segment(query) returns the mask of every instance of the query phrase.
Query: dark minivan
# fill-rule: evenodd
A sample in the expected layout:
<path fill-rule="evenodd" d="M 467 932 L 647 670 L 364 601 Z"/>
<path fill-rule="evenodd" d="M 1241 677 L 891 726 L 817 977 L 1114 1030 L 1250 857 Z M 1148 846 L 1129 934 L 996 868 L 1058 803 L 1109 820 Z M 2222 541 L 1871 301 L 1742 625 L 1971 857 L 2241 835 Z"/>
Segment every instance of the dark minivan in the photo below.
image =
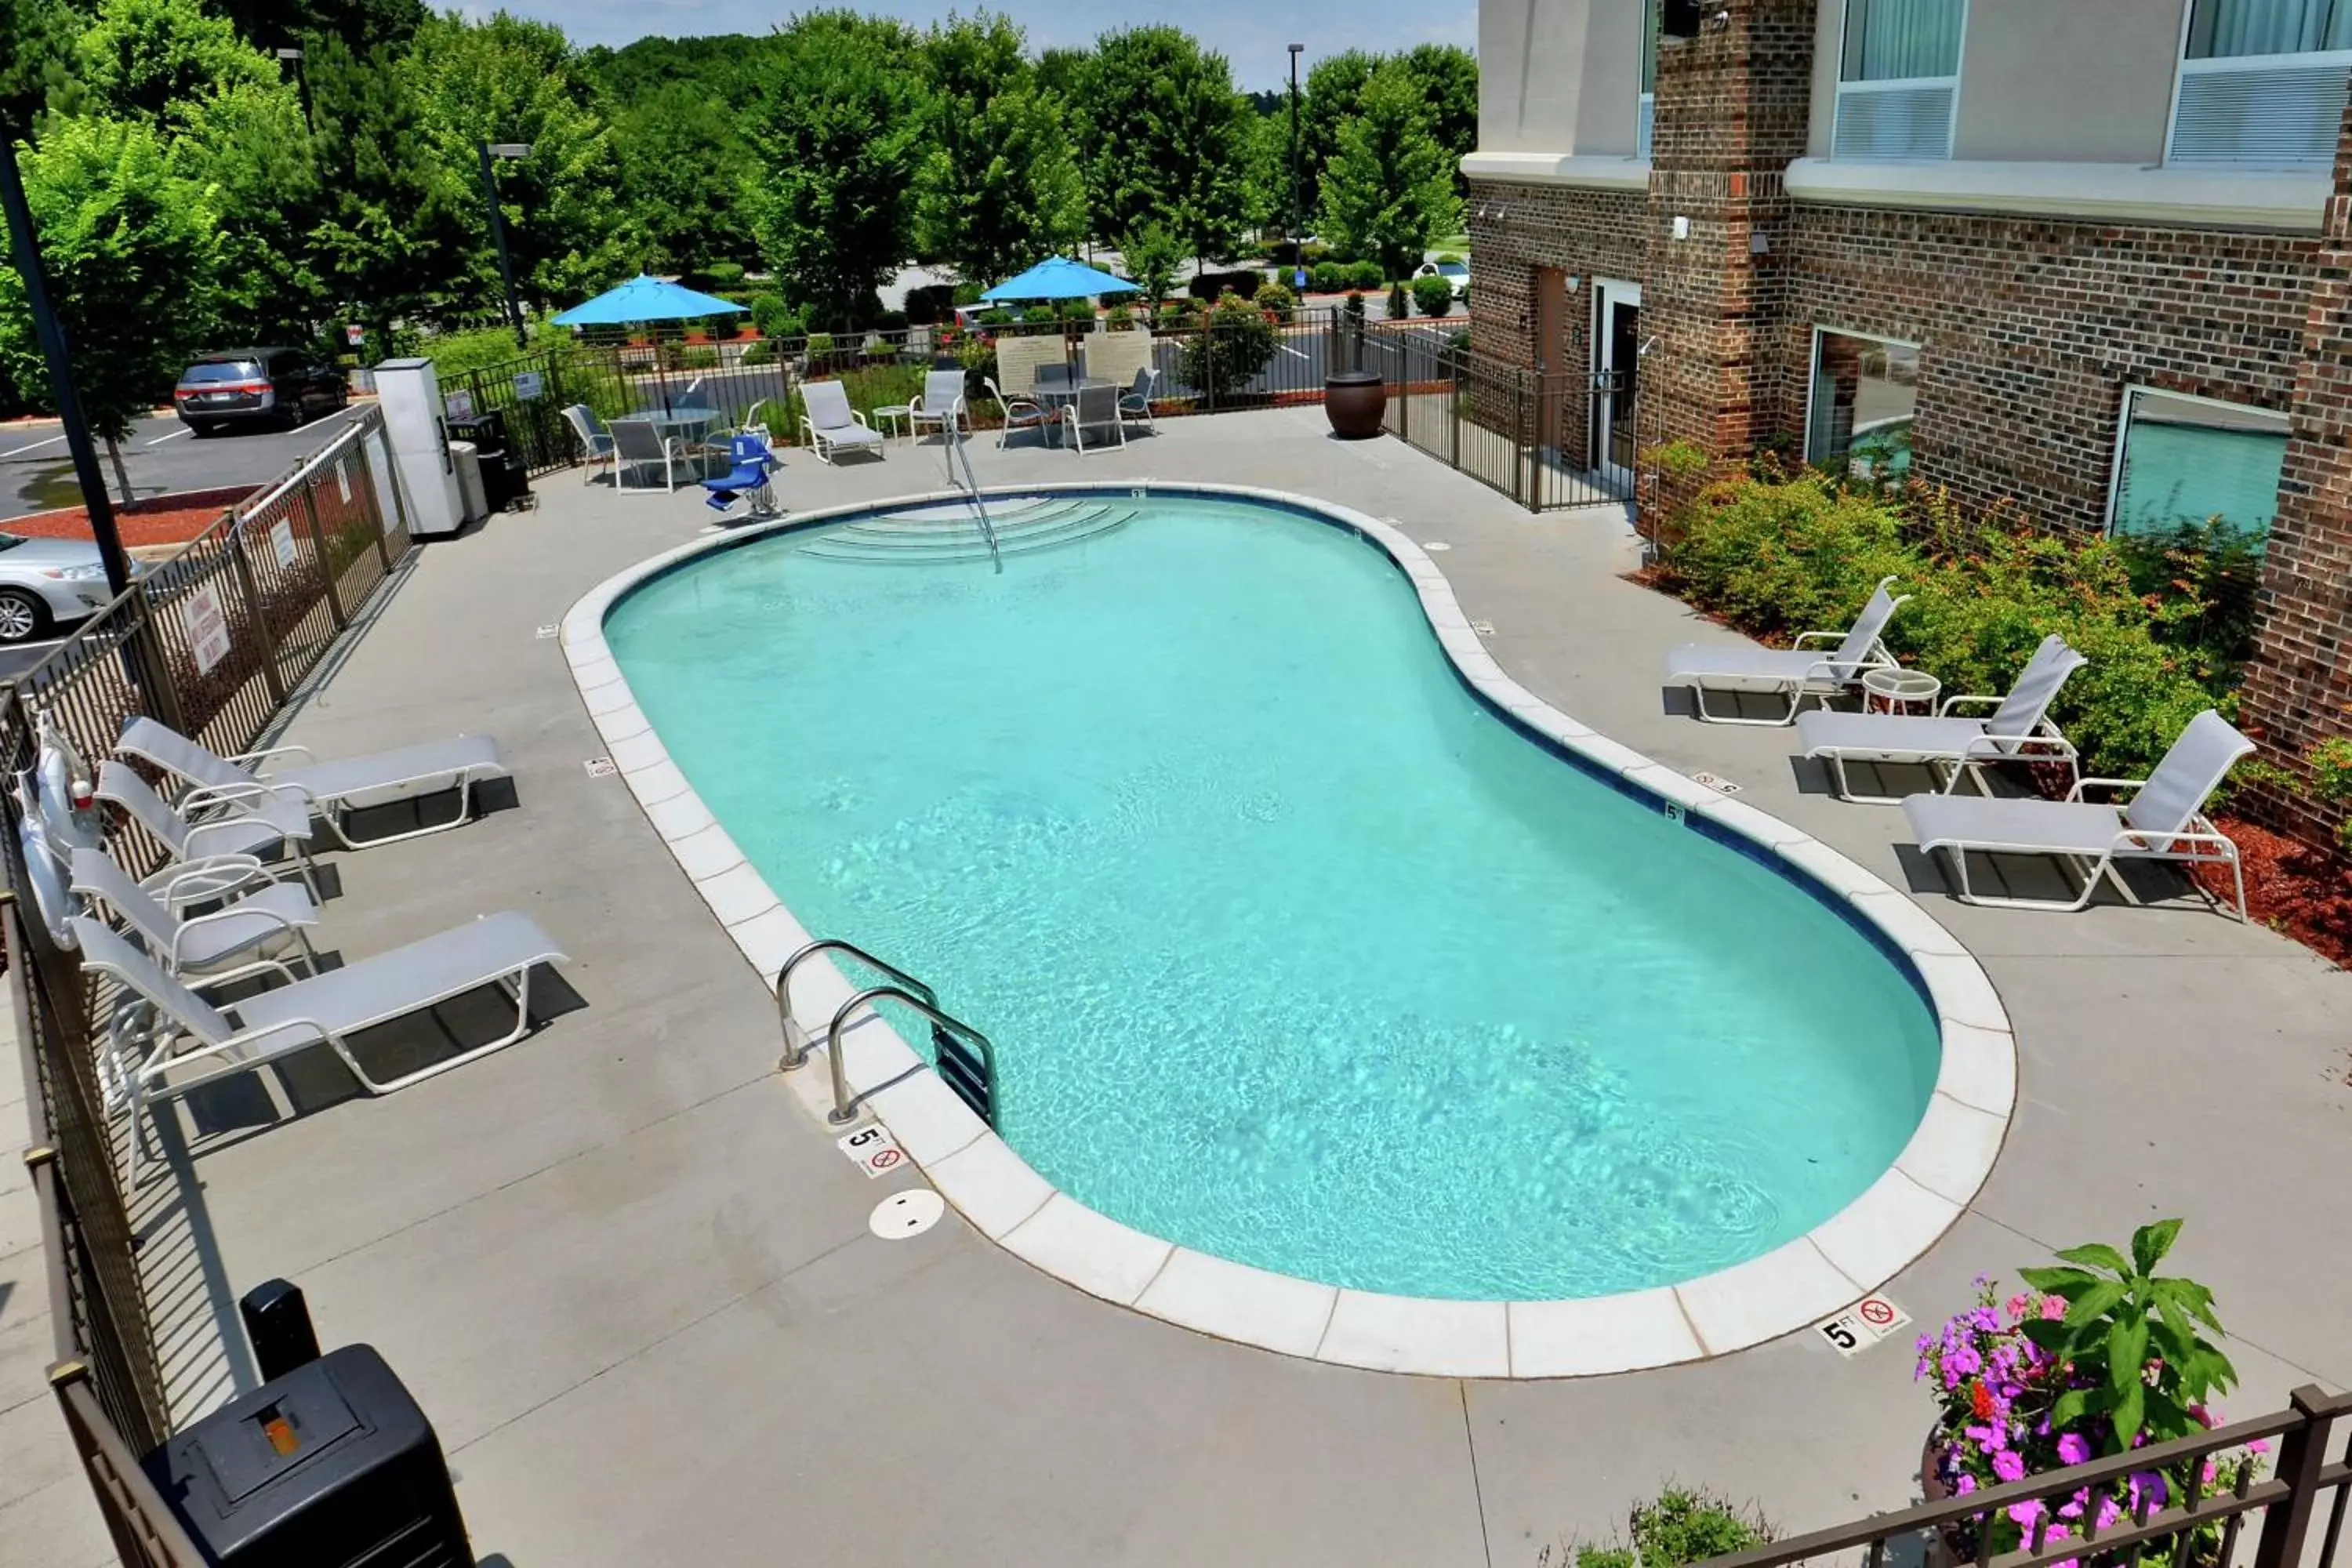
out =
<path fill-rule="evenodd" d="M 337 411 L 346 405 L 349 395 L 341 371 L 304 351 L 285 346 L 226 350 L 203 356 L 184 370 L 174 390 L 173 405 L 180 417 L 200 438 L 238 423 L 262 423 L 290 428 L 315 416 Z"/>

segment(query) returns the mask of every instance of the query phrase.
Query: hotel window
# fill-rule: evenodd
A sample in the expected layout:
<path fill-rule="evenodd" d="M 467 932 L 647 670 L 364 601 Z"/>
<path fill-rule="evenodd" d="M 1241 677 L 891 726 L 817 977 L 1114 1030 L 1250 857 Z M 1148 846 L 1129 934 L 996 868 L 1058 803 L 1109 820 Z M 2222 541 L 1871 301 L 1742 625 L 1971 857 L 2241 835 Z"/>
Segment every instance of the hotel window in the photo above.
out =
<path fill-rule="evenodd" d="M 1913 344 L 1816 329 L 1805 459 L 1810 463 L 1864 479 L 1898 480 L 1909 474 L 1912 458 L 1912 432 L 1917 397 L 1919 350 Z"/>
<path fill-rule="evenodd" d="M 2110 520 L 2111 532 L 2155 536 L 2210 521 L 2256 538 L 2265 535 L 2275 514 L 2289 426 L 2283 413 L 2134 387 L 2125 396 Z"/>
<path fill-rule="evenodd" d="M 2168 147 L 2168 161 L 2177 164 L 2222 163 L 2287 168 L 2332 166 L 2352 63 L 2352 0 L 2194 0 L 2189 8 Z"/>
<path fill-rule="evenodd" d="M 1657 57 L 1661 28 L 1661 0 L 1645 0 L 1642 47 L 1637 131 L 1637 155 L 1645 160 L 1652 156 Z"/>
<path fill-rule="evenodd" d="M 1839 158 L 1932 160 L 1950 157 L 1966 9 L 1965 0 L 1847 0 L 1832 153 Z"/>

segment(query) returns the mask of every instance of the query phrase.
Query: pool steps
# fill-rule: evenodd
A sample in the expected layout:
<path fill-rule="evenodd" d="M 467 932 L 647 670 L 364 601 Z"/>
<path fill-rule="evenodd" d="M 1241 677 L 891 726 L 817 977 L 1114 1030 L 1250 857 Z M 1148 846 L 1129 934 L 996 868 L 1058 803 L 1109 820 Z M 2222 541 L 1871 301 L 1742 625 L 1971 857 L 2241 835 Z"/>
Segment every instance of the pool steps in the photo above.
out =
<path fill-rule="evenodd" d="M 989 559 L 991 551 L 975 518 L 960 509 L 929 508 L 918 512 L 877 517 L 824 531 L 800 547 L 800 553 L 819 559 L 885 565 L 937 563 Z M 1033 553 L 1096 538 L 1126 525 L 1139 511 L 1135 506 L 1083 502 L 1046 502 L 1006 511 L 1001 505 L 991 510 L 995 537 L 1000 554 Z"/>

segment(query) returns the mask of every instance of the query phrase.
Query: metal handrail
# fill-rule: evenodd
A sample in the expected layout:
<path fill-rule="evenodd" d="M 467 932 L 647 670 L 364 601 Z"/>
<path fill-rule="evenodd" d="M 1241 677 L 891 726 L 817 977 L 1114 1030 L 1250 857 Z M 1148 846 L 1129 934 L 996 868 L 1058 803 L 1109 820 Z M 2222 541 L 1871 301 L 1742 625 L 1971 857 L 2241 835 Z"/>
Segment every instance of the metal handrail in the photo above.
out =
<path fill-rule="evenodd" d="M 957 481 L 956 462 L 961 465 L 961 481 L 975 512 L 982 535 L 989 549 L 994 571 L 1000 574 L 1003 570 L 998 541 L 963 443 L 961 426 L 965 404 L 959 398 L 943 423 L 943 435 L 953 459 L 947 465 L 950 481 Z"/>
<path fill-rule="evenodd" d="M 940 1009 L 933 1002 L 894 984 L 866 988 L 847 1000 L 835 1013 L 827 1030 L 829 1066 L 835 1103 L 826 1119 L 835 1125 L 854 1121 L 858 1105 L 869 1095 L 900 1081 L 896 1078 L 853 1096 L 849 1092 L 840 1037 L 852 1012 L 877 1000 L 885 998 L 901 1002 L 925 1016 L 934 1026 L 955 1034 L 977 1047 L 981 1056 L 984 1086 L 992 1114 L 995 1101 L 996 1075 L 992 1045 L 981 1031 Z"/>
<path fill-rule="evenodd" d="M 781 967 L 775 984 L 779 1020 L 786 1038 L 786 1053 L 780 1062 L 781 1070 L 790 1071 L 804 1064 L 813 1042 L 807 1036 L 795 1044 L 791 1030 L 790 980 L 794 971 L 806 960 L 826 951 L 847 954 L 889 976 L 896 983 L 917 991 L 925 1004 L 936 1005 L 936 993 L 927 984 L 845 939 L 814 939 L 792 953 Z"/>

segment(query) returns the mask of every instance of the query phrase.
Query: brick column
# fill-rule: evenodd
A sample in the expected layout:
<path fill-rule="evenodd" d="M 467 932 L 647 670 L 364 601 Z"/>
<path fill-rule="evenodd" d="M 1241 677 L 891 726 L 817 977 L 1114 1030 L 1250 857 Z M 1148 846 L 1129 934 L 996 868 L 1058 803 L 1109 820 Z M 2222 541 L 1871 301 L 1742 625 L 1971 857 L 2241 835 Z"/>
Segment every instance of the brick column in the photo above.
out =
<path fill-rule="evenodd" d="M 2352 732 L 2352 103 L 2347 103 L 2336 160 L 2335 183 L 2313 268 L 2302 348 L 2290 409 L 2291 428 L 2276 514 L 2266 548 L 2259 651 L 2245 678 L 2239 721 L 2263 740 L 2269 760 L 2291 763 L 2314 740 Z M 2326 845 L 2344 813 L 2267 789 L 2254 792 L 2253 814 L 2308 841 Z"/>
<path fill-rule="evenodd" d="M 1782 369 L 1771 362 L 1788 243 L 1787 165 L 1806 151 L 1818 0 L 1714 0 L 1698 37 L 1661 46 L 1658 62 L 1643 312 L 1644 335 L 1659 339 L 1642 366 L 1641 444 L 1693 441 L 1727 468 L 1748 457 L 1759 439 L 1786 424 L 1778 406 Z M 1684 496 L 1645 495 L 1643 506 L 1670 512 Z"/>

